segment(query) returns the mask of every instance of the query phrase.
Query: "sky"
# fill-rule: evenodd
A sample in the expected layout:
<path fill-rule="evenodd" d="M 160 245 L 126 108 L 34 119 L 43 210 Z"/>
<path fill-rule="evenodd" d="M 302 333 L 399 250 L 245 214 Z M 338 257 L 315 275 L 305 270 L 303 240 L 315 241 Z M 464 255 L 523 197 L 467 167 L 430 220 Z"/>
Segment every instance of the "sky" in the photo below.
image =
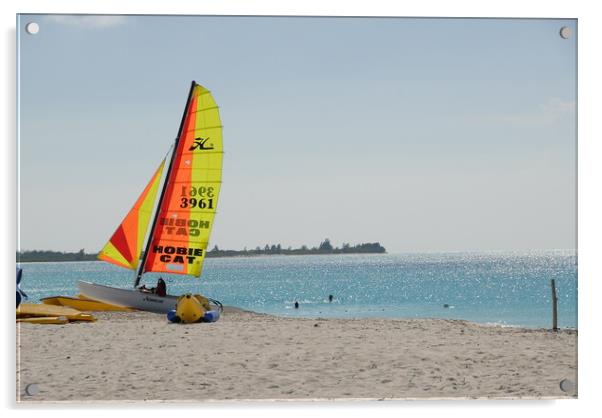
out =
<path fill-rule="evenodd" d="M 281 243 L 282 247 L 315 246 L 326 237 L 339 247 L 342 243 L 379 242 L 390 252 L 502 250 L 576 248 L 576 20 L 530 19 L 473 19 L 103 16 L 21 15 L 18 22 L 19 52 L 19 248 L 96 252 L 103 246 L 140 193 L 176 136 L 191 79 L 210 89 L 221 108 L 225 148 L 223 183 L 210 246 L 235 249 Z M 41 28 L 35 36 L 25 33 L 24 26 L 34 20 Z M 573 29 L 569 40 L 558 36 L 563 25 Z"/>

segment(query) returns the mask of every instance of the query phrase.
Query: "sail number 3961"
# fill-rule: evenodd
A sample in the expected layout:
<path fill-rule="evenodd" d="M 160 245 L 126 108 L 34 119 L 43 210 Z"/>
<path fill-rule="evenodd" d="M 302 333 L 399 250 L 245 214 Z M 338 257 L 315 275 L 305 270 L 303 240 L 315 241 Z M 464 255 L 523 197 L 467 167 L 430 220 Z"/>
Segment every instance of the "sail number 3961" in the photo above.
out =
<path fill-rule="evenodd" d="M 210 209 L 214 209 L 214 187 L 197 187 L 199 188 L 193 186 L 189 188 L 186 186 L 182 186 L 181 200 L 180 207 L 185 208 L 192 207 L 190 208 Z"/>

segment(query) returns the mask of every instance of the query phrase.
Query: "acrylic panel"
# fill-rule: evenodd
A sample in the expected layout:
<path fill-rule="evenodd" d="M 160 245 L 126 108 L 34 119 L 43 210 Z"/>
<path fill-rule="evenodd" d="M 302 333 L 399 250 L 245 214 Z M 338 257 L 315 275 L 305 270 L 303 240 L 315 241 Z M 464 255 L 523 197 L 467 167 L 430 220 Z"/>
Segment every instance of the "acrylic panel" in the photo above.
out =
<path fill-rule="evenodd" d="M 96 15 L 22 14 L 17 16 L 18 109 L 17 402 L 154 401 L 569 398 L 577 397 L 577 71 L 577 19 Z"/>

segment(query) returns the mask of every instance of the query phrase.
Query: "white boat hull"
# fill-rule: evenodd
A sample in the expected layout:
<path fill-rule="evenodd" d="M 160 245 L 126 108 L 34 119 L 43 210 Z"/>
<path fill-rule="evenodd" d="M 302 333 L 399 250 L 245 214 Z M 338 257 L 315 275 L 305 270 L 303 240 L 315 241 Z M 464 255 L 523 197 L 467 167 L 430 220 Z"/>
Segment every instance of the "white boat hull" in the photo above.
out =
<path fill-rule="evenodd" d="M 79 292 L 88 298 L 115 305 L 125 307 L 146 311 L 165 314 L 170 310 L 175 309 L 178 296 L 168 295 L 163 297 L 155 294 L 134 289 L 128 289 L 116 288 L 92 283 L 83 281 L 78 281 Z"/>

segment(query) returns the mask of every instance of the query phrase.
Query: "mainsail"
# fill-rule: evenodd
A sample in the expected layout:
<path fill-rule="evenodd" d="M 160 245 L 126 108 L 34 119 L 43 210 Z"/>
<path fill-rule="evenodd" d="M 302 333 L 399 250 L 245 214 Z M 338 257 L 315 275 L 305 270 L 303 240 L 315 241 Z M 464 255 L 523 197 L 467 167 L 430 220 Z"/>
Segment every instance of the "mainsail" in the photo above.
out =
<path fill-rule="evenodd" d="M 222 129 L 218 107 L 211 94 L 207 89 L 193 82 L 166 178 L 151 232 L 138 275 L 137 282 L 143 272 L 164 272 L 196 276 L 200 276 L 207 246 L 216 210 L 218 196 L 220 192 L 223 150 L 222 145 Z"/>
<path fill-rule="evenodd" d="M 131 209 L 107 243 L 100 252 L 98 256 L 99 259 L 130 269 L 137 269 L 140 255 L 142 250 L 157 193 L 165 161 L 163 160 L 148 184 Z"/>

